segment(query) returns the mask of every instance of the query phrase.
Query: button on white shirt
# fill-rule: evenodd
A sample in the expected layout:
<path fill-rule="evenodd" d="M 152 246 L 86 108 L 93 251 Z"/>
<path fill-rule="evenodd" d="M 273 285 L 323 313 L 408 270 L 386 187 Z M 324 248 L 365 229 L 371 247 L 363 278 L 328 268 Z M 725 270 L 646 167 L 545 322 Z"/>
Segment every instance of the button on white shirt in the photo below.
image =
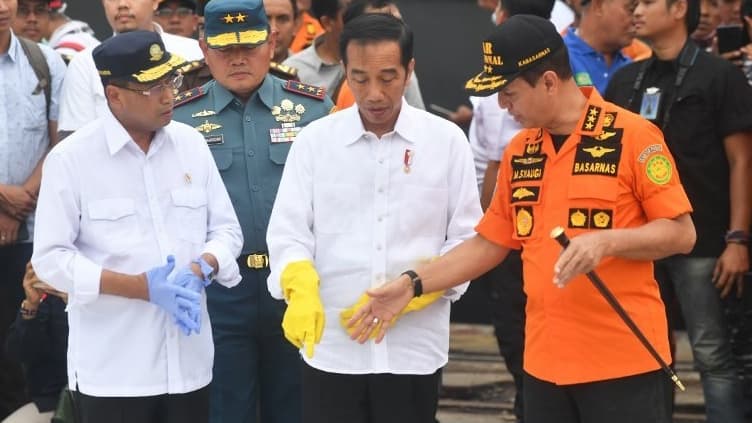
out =
<path fill-rule="evenodd" d="M 304 358 L 312 367 L 328 372 L 350 374 L 381 373 L 408 374 L 431 374 L 446 363 L 448 350 L 450 299 L 456 299 L 465 291 L 466 285 L 447 292 L 445 296 L 425 309 L 402 316 L 380 345 L 370 341 L 363 345 L 352 342 L 339 321 L 339 312 L 353 305 L 366 290 L 399 276 L 402 272 L 443 253 L 475 234 L 474 227 L 481 215 L 471 152 L 464 134 L 452 123 L 410 106 L 403 100 L 395 130 L 379 139 L 365 131 L 356 106 L 311 123 L 300 132 L 290 151 L 267 232 L 272 270 L 267 284 L 273 296 L 281 299 L 280 274 L 290 262 L 312 259 L 321 279 L 320 292 L 326 315 L 325 331 L 312 359 Z"/>
<path fill-rule="evenodd" d="M 92 54 L 94 47 L 90 47 L 75 55 L 69 64 L 65 80 L 63 84 L 60 102 L 60 114 L 58 124 L 58 131 L 74 131 L 108 112 L 104 91 Z M 203 55 L 196 40 L 167 33 L 158 25 L 154 24 L 156 30 L 160 35 L 167 51 L 178 55 L 186 60 L 202 60 Z"/>
<path fill-rule="evenodd" d="M 218 259 L 217 283 L 234 287 L 240 280 L 236 259 L 243 243 L 241 229 L 212 156 L 202 136 L 190 126 L 175 122 L 157 131 L 147 153 L 140 149 L 109 111 L 105 116 L 84 127 L 56 146 L 46 157 L 37 210 L 37 225 L 32 262 L 39 277 L 69 295 L 69 336 L 68 369 L 70 386 L 94 396 L 144 396 L 189 392 L 207 385 L 211 381 L 213 356 L 212 334 L 204 294 L 202 301 L 201 333 L 185 336 L 175 325 L 173 317 L 157 306 L 146 301 L 102 294 L 99 290 L 102 268 L 127 274 L 138 274 L 165 263 L 168 254 L 176 255 L 176 271 L 203 253 L 210 253 Z"/>

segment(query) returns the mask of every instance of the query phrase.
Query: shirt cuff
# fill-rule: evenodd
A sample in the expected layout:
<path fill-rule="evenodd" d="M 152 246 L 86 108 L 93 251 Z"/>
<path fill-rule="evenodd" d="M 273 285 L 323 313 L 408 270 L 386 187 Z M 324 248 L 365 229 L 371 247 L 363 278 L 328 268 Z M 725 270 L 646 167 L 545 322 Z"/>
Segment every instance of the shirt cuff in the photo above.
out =
<path fill-rule="evenodd" d="M 210 254 L 216 258 L 219 269 L 215 278 L 218 283 L 229 288 L 237 285 L 241 280 L 239 269 L 235 256 L 221 243 L 212 239 L 211 241 L 207 242 L 201 254 Z"/>
<path fill-rule="evenodd" d="M 94 301 L 98 298 L 100 291 L 100 284 L 102 272 L 102 267 L 83 256 L 77 253 L 74 258 L 73 269 L 73 289 L 69 298 L 69 306 L 83 305 Z"/>

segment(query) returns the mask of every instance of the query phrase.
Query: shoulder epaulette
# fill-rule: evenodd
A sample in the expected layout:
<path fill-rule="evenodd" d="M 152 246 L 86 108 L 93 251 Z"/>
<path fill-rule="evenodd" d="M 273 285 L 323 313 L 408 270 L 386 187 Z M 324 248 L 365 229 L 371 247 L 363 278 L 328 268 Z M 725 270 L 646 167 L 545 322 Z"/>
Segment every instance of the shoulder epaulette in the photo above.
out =
<path fill-rule="evenodd" d="M 317 99 L 323 101 L 326 97 L 326 88 L 318 87 L 295 81 L 290 80 L 285 83 L 284 88 L 285 90 L 305 96 Z"/>
<path fill-rule="evenodd" d="M 205 59 L 196 60 L 192 61 L 186 63 L 177 70 L 184 74 L 191 73 L 203 68 L 205 65 Z"/>
<path fill-rule="evenodd" d="M 272 61 L 269 66 L 269 72 L 278 77 L 285 80 L 297 80 L 298 74 L 297 68 L 285 65 Z"/>
<path fill-rule="evenodd" d="M 203 89 L 203 87 L 196 87 L 196 88 L 179 93 L 174 99 L 174 107 L 177 107 L 186 104 L 207 94 Z"/>

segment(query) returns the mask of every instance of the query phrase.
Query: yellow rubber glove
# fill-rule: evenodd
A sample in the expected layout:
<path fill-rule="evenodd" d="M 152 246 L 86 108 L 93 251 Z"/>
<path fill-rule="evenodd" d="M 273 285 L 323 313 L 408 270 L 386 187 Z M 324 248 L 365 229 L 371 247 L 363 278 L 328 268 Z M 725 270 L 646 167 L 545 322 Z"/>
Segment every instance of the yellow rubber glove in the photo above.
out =
<path fill-rule="evenodd" d="M 305 345 L 305 351 L 308 358 L 312 358 L 314 354 L 314 345 L 320 342 L 325 323 L 325 316 L 319 293 L 319 287 L 320 279 L 311 261 L 306 260 L 289 263 L 281 273 L 281 285 L 284 296 L 288 303 L 282 322 L 282 329 L 287 340 L 300 349 Z"/>
<path fill-rule="evenodd" d="M 402 316 L 407 313 L 418 311 L 433 303 L 443 296 L 444 291 L 437 291 L 419 296 L 412 299 L 399 315 L 398 315 L 391 321 L 390 326 L 393 326 L 396 321 Z M 343 328 L 351 335 L 353 329 L 347 327 L 347 323 L 352 317 L 357 310 L 367 303 L 370 298 L 367 294 L 363 294 L 354 305 L 347 309 L 343 310 L 340 314 L 340 322 Z M 376 329 L 383 323 L 380 322 L 374 329 L 369 337 L 371 339 L 375 338 L 378 332 Z"/>

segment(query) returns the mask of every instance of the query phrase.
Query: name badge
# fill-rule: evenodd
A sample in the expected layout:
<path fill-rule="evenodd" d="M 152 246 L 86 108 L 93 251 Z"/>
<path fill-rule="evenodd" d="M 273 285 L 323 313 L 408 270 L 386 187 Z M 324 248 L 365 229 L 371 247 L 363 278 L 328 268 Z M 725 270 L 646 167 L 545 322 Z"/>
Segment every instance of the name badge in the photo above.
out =
<path fill-rule="evenodd" d="M 661 96 L 661 92 L 659 88 L 651 87 L 646 89 L 643 95 L 642 100 L 640 111 L 640 115 L 646 119 L 655 121 L 657 118 L 658 110 Z"/>

